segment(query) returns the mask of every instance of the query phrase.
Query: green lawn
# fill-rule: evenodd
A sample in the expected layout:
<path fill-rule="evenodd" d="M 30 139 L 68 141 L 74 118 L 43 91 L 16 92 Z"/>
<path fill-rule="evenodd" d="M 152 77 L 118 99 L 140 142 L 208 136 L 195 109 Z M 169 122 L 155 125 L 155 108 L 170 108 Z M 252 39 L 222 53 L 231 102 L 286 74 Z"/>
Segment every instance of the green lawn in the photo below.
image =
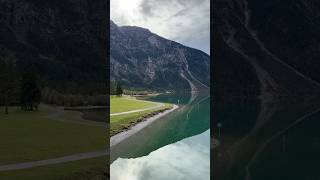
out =
<path fill-rule="evenodd" d="M 108 142 L 106 129 L 102 127 L 91 126 L 65 122 L 57 121 L 45 117 L 54 110 L 42 108 L 39 111 L 27 112 L 22 111 L 18 108 L 10 108 L 10 112 L 9 115 L 5 115 L 0 107 L 0 140 L 1 144 L 0 151 L 0 165 L 20 162 L 24 162 L 59 157 L 72 154 L 93 151 L 106 148 L 106 142 Z M 64 118 L 70 118 L 74 112 L 71 112 L 66 114 Z"/>
<path fill-rule="evenodd" d="M 111 116 L 110 119 L 110 136 L 112 136 L 128 128 L 133 124 L 136 123 L 145 117 L 151 116 L 152 115 L 157 112 L 166 110 L 172 108 L 172 105 L 170 104 L 166 104 L 162 107 L 157 109 L 139 112 L 127 114 L 116 116 Z"/>
<path fill-rule="evenodd" d="M 157 103 L 148 101 L 136 100 L 135 98 L 126 96 L 124 97 L 110 96 L 110 113 L 114 113 L 125 112 L 127 111 L 140 109 L 152 107 L 157 105 Z"/>
<path fill-rule="evenodd" d="M 0 179 L 3 180 L 62 180 L 60 179 L 67 180 L 98 180 L 97 175 L 99 177 L 103 176 L 104 171 L 109 169 L 108 166 L 108 157 L 106 156 L 104 157 L 94 158 L 90 159 L 77 161 L 61 164 L 52 165 L 22 170 L 8 171 L 4 172 L 0 172 Z"/>
<path fill-rule="evenodd" d="M 108 116 L 107 109 L 97 109 L 95 110 L 81 110 L 81 111 L 83 114 L 82 118 L 83 117 L 84 119 L 88 119 L 99 122 L 103 122 L 107 123 L 107 119 L 109 115 Z"/>

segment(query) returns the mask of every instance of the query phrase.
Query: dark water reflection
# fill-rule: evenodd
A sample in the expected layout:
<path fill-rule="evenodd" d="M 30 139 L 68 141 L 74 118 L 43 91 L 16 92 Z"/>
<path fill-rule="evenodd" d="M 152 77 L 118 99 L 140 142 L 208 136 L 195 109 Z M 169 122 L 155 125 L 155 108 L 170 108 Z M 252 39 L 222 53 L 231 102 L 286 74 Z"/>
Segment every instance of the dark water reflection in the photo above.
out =
<path fill-rule="evenodd" d="M 222 180 L 260 180 L 307 179 L 320 179 L 318 164 L 320 159 L 320 130 L 319 132 L 320 124 L 320 103 L 319 99 L 311 98 L 307 98 L 293 101 L 289 98 L 262 102 L 259 100 L 250 99 L 244 100 L 235 99 L 227 102 L 221 101 L 214 102 L 213 124 L 213 138 L 218 139 L 220 143 L 218 147 L 212 150 L 212 163 L 213 179 Z M 222 124 L 220 137 L 218 133 L 219 129 L 217 125 L 218 122 Z"/>
<path fill-rule="evenodd" d="M 154 101 L 167 102 L 178 104 L 179 101 L 179 109 L 156 121 L 138 133 L 119 144 L 111 148 L 110 155 L 111 163 L 118 158 L 134 158 L 144 156 L 162 147 L 192 136 L 197 135 L 204 132 L 210 128 L 210 99 L 208 94 L 201 94 L 194 98 L 190 102 L 190 94 L 164 94 L 160 96 L 149 98 Z"/>

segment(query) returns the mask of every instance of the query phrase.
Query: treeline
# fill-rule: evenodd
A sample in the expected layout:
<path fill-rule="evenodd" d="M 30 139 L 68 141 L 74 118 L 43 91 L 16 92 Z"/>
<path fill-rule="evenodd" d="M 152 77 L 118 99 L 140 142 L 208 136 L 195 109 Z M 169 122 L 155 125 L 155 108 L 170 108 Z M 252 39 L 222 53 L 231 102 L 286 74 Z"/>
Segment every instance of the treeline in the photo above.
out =
<path fill-rule="evenodd" d="M 138 89 L 140 90 L 136 89 L 125 89 L 123 92 L 123 94 L 127 95 L 136 96 L 141 96 L 153 94 L 159 93 L 156 91 L 146 90 Z"/>
<path fill-rule="evenodd" d="M 38 108 L 41 98 L 41 94 L 39 84 L 38 86 L 37 76 L 32 66 L 27 66 L 22 68 L 18 70 L 14 56 L 0 56 L 0 100 L 1 100 L 0 104 L 5 107 L 5 114 L 9 114 L 8 108 L 13 105 L 20 106 L 22 110 L 31 111 Z"/>
<path fill-rule="evenodd" d="M 123 87 L 120 82 L 121 81 L 111 80 L 110 83 L 110 95 L 116 95 L 121 96 L 122 94 L 134 96 L 154 94 L 158 93 L 159 91 L 152 90 L 143 88 L 127 87 Z"/>
<path fill-rule="evenodd" d="M 79 82 L 78 82 L 74 80 L 52 80 L 40 79 L 41 81 L 41 85 L 42 89 L 46 88 L 50 89 L 55 90 L 62 94 L 77 94 L 94 96 L 102 94 L 106 94 L 107 89 L 106 87 L 106 83 L 85 81 Z"/>
<path fill-rule="evenodd" d="M 123 93 L 122 85 L 121 85 L 120 81 L 112 80 L 110 82 L 110 95 L 114 95 L 121 96 Z"/>
<path fill-rule="evenodd" d="M 44 103 L 57 105 L 60 106 L 72 107 L 77 106 L 104 106 L 108 105 L 107 96 L 106 94 L 96 95 L 92 95 L 72 94 L 65 94 L 61 93 L 56 90 L 48 88 L 44 88 L 42 91 L 42 100 Z"/>
<path fill-rule="evenodd" d="M 37 69 L 34 65 L 30 64 L 23 66 L 17 64 L 15 56 L 8 53 L 2 55 L 0 50 L 0 106 L 4 106 L 5 114 L 9 114 L 9 106 L 20 106 L 22 110 L 31 111 L 38 109 L 38 105 L 42 102 L 49 104 L 53 104 L 61 106 L 86 106 L 90 105 L 95 106 L 104 106 L 108 105 L 106 90 L 106 85 L 102 83 L 87 83 L 88 86 L 83 85 L 80 89 L 80 84 L 76 83 L 59 83 L 60 82 L 53 83 L 40 78 Z"/>

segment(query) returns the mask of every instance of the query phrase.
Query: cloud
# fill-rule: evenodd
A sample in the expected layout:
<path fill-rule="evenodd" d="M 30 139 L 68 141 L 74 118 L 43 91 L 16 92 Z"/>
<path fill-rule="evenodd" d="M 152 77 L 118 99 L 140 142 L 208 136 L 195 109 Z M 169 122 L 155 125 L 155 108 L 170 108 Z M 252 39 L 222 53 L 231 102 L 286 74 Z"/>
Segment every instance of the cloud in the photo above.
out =
<path fill-rule="evenodd" d="M 188 138 L 185 139 L 176 143 L 165 146 L 149 154 L 150 155 L 132 159 L 124 159 L 120 158 L 113 162 L 110 167 L 110 175 L 112 180 L 150 180 L 148 179 L 157 180 L 169 179 L 182 180 L 201 180 L 210 179 L 210 130 L 207 131 L 199 135 Z M 193 163 L 197 162 L 196 167 Z"/>
<path fill-rule="evenodd" d="M 147 0 L 145 0 L 142 4 L 141 2 L 140 8 L 140 12 L 142 13 L 144 17 L 149 17 L 147 16 L 152 17 L 154 16 L 153 10 L 152 3 L 153 2 L 151 2 Z"/>
<path fill-rule="evenodd" d="M 133 0 L 111 0 L 111 19 L 119 25 L 132 25 L 144 27 L 155 33 L 168 39 L 173 40 L 188 46 L 205 51 L 209 54 L 210 44 L 210 0 Z"/>

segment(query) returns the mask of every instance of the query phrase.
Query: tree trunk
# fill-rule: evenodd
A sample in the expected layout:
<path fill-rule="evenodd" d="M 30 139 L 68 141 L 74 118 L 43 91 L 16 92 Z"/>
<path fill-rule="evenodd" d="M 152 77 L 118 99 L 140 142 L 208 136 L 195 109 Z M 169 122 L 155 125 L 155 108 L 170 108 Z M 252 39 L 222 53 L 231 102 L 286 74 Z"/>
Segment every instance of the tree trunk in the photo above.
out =
<path fill-rule="evenodd" d="M 5 108 L 5 114 L 9 114 L 8 109 L 8 105 L 6 103 Z"/>
<path fill-rule="evenodd" d="M 5 114 L 8 114 L 8 103 L 6 102 L 8 102 L 6 97 L 4 97 L 4 101 L 5 109 Z"/>

